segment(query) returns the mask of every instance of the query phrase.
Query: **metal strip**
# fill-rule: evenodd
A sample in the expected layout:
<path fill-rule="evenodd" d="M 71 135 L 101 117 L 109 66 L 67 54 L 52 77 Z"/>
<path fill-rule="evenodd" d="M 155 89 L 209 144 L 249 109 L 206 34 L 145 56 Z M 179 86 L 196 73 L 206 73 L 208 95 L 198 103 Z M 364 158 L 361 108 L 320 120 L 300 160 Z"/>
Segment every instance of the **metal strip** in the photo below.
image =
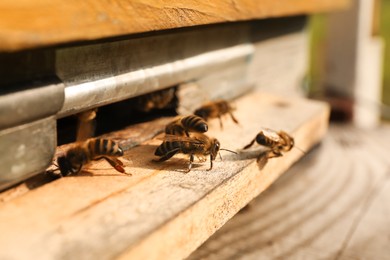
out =
<path fill-rule="evenodd" d="M 1 167 L 0 180 L 0 190 L 45 170 L 47 166 L 51 163 L 56 147 L 56 121 L 54 116 L 53 116 L 30 123 L 7 129 L 0 131 L 0 163 Z"/>
<path fill-rule="evenodd" d="M 237 62 L 247 61 L 254 52 L 254 48 L 252 44 L 242 44 L 237 46 L 231 47 L 202 54 L 149 68 L 141 69 L 127 73 L 102 79 L 71 86 L 65 87 L 65 102 L 63 107 L 57 117 L 62 117 L 95 107 L 115 102 L 173 85 L 187 81 L 218 70 L 222 70 L 227 67 Z"/>
<path fill-rule="evenodd" d="M 60 110 L 64 102 L 64 84 L 56 82 L 51 83 L 45 82 L 45 85 L 30 85 L 28 89 L 12 92 L 4 95 L 0 95 L 0 130 L 31 122 L 43 118 L 54 115 Z"/>

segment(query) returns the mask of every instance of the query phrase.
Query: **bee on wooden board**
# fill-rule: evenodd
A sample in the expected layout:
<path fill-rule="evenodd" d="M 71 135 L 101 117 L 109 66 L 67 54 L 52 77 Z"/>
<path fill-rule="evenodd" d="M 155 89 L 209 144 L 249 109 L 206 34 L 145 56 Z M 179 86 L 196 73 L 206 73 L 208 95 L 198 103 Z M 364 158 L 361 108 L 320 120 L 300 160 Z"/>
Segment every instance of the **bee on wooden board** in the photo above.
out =
<path fill-rule="evenodd" d="M 140 111 L 144 112 L 148 112 L 154 109 L 162 109 L 168 107 L 170 103 L 174 100 L 175 96 L 175 88 L 169 88 L 150 93 L 137 97 L 137 103 L 136 108 Z"/>
<path fill-rule="evenodd" d="M 155 155 L 161 157 L 155 161 L 159 162 L 166 161 L 178 153 L 189 154 L 190 156 L 190 162 L 187 171 L 188 172 L 191 170 L 193 161 L 194 161 L 194 156 L 210 156 L 210 167 L 208 171 L 213 168 L 213 162 L 220 150 L 225 150 L 230 152 L 235 153 L 235 152 L 225 149 L 221 149 L 219 141 L 217 139 L 208 137 L 207 135 L 200 133 L 194 133 L 190 137 L 184 136 L 166 135 L 165 139 L 161 145 L 155 150 Z"/>
<path fill-rule="evenodd" d="M 285 152 L 290 151 L 294 145 L 294 139 L 290 135 L 283 131 L 276 132 L 276 131 L 266 128 L 262 128 L 255 138 L 247 145 L 242 149 L 247 149 L 253 145 L 256 141 L 259 144 L 269 148 L 271 150 L 268 154 L 268 158 L 278 157 L 282 156 L 282 151 Z"/>
<path fill-rule="evenodd" d="M 176 135 L 185 136 L 189 137 L 189 132 L 193 132 L 204 133 L 208 131 L 208 126 L 206 121 L 202 118 L 198 116 L 194 115 L 190 115 L 188 116 L 180 117 L 176 119 L 170 123 L 166 125 L 165 132 L 166 134 L 171 135 Z"/>
<path fill-rule="evenodd" d="M 105 159 L 115 170 L 122 173 L 126 173 L 123 167 L 125 165 L 116 157 L 123 156 L 123 151 L 117 142 L 109 139 L 96 138 L 92 138 L 83 142 L 79 142 L 75 144 L 65 152 L 65 154 L 57 158 L 58 167 L 62 177 L 72 174 L 75 174 L 80 172 L 84 166 L 93 160 Z"/>
<path fill-rule="evenodd" d="M 194 114 L 203 118 L 204 118 L 207 122 L 209 118 L 219 118 L 220 122 L 220 127 L 223 128 L 223 126 L 221 116 L 225 114 L 229 114 L 233 121 L 238 125 L 238 121 L 234 116 L 232 112 L 235 109 L 225 100 L 218 100 L 216 101 L 210 102 L 205 104 L 199 108 L 195 110 Z"/>

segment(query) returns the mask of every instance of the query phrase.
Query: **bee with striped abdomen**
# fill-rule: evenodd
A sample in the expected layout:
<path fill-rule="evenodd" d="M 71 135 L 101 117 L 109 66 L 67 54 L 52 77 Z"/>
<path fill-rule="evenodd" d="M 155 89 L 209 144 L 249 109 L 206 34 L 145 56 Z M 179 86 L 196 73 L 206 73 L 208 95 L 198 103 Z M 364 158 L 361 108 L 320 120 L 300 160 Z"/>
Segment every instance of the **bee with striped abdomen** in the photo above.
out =
<path fill-rule="evenodd" d="M 123 166 L 125 165 L 116 157 L 123 156 L 123 151 L 117 142 L 109 139 L 92 138 L 82 142 L 78 142 L 72 147 L 68 149 L 64 155 L 57 158 L 58 166 L 62 177 L 71 174 L 79 173 L 82 170 L 83 166 L 87 164 L 93 160 L 105 159 L 113 168 L 119 172 L 125 173 Z"/>
<path fill-rule="evenodd" d="M 208 171 L 213 168 L 213 162 L 217 155 L 220 150 L 226 150 L 220 148 L 220 144 L 218 140 L 214 138 L 211 138 L 201 133 L 194 133 L 191 137 L 181 136 L 167 135 L 165 139 L 161 145 L 155 150 L 155 155 L 160 157 L 157 161 L 159 162 L 168 160 L 176 154 L 178 153 L 189 154 L 190 156 L 190 161 L 187 172 L 191 171 L 193 160 L 194 162 L 194 156 L 210 156 L 210 167 Z M 232 152 L 233 151 L 227 150 L 228 151 Z"/>
<path fill-rule="evenodd" d="M 203 133 L 208 131 L 208 126 L 206 121 L 202 118 L 198 116 L 194 115 L 190 115 L 188 116 L 180 117 L 176 119 L 167 125 L 165 129 L 165 133 L 169 135 L 176 135 L 185 136 L 189 137 L 189 132 L 194 132 Z"/>
<path fill-rule="evenodd" d="M 232 112 L 235 109 L 225 100 L 218 100 L 216 101 L 207 103 L 202 106 L 196 110 L 195 110 L 194 114 L 203 118 L 204 118 L 207 122 L 209 118 L 219 118 L 221 128 L 223 128 L 223 126 L 221 116 L 225 114 L 229 114 L 233 121 L 238 125 L 238 121 L 234 116 Z"/>

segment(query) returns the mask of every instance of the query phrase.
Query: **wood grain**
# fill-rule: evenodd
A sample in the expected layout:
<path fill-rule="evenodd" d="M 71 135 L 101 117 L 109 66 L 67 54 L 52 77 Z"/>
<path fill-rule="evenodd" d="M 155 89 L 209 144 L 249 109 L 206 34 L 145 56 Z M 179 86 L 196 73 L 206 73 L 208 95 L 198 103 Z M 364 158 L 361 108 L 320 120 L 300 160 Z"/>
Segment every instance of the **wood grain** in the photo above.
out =
<path fill-rule="evenodd" d="M 389 253 L 390 219 L 388 218 L 390 207 L 388 202 L 390 198 L 390 163 L 388 159 L 389 136 L 390 126 L 385 126 L 372 130 L 361 130 L 349 125 L 332 125 L 329 134 L 318 147 L 293 167 L 266 191 L 253 201 L 248 209 L 238 214 L 187 259 L 388 259 Z"/>
<path fill-rule="evenodd" d="M 223 160 L 217 159 L 211 172 L 205 171 L 209 166 L 209 162 L 197 162 L 190 173 L 184 173 L 189 158 L 183 156 L 177 156 L 163 163 L 156 163 L 152 161 L 155 148 L 161 141 L 157 138 L 145 141 L 140 145 L 127 150 L 122 158 L 131 176 L 120 174 L 103 161 L 98 161 L 90 165 L 80 174 L 63 178 L 3 201 L 0 205 L 0 258 L 13 259 L 29 259 L 33 258 L 46 259 L 110 259 L 119 257 L 125 259 L 179 259 L 187 256 L 251 200 L 266 188 L 304 154 L 297 149 L 293 149 L 282 157 L 270 160 L 260 172 L 255 160 L 262 149 L 258 147 L 235 156 L 222 151 Z M 294 136 L 297 146 L 307 151 L 324 136 L 327 128 L 328 108 L 325 104 L 301 99 L 287 99 L 260 93 L 252 93 L 233 102 L 237 108 L 235 114 L 241 125 L 234 124 L 229 117 L 225 118 L 224 131 L 220 130 L 218 120 L 211 120 L 209 134 L 219 139 L 223 148 L 238 149 L 247 144 L 256 134 L 261 126 L 287 130 Z M 131 134 L 128 129 L 121 133 L 113 133 L 113 138 L 128 138 Z M 150 123 L 149 129 L 157 128 L 156 124 Z M 129 144 L 129 139 L 122 142 Z"/>
<path fill-rule="evenodd" d="M 40 0 L 34 1 L 20 0 L 16 1 L 10 0 L 2 0 L 0 4 L 0 51 L 14 51 L 29 48 L 33 48 L 78 41 L 100 39 L 138 33 L 200 25 L 274 17 L 321 12 L 345 8 L 350 0 L 317 0 L 313 1 L 303 0 L 281 0 L 277 1 L 267 0 L 256 1 L 252 0 L 235 0 L 231 1 L 221 0 L 211 2 L 193 1 L 169 1 L 137 0 L 81 1 Z"/>

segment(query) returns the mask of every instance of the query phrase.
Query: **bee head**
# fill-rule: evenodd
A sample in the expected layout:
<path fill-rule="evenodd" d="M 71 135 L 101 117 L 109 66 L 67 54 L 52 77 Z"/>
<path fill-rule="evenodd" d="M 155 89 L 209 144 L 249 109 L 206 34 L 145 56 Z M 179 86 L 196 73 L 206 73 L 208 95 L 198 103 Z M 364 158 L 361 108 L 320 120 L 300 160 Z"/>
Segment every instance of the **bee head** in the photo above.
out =
<path fill-rule="evenodd" d="M 220 149 L 220 142 L 216 139 L 214 139 L 210 142 L 212 142 L 210 154 L 211 154 L 211 159 L 214 160 L 215 160 L 216 157 Z"/>
<path fill-rule="evenodd" d="M 60 169 L 63 164 L 64 174 L 61 169 L 61 173 L 64 177 L 65 176 L 72 173 L 78 173 L 81 169 L 84 164 L 88 161 L 87 155 L 84 151 L 84 150 L 78 147 L 77 147 L 67 151 L 66 156 L 62 156 L 57 159 Z"/>
<path fill-rule="evenodd" d="M 293 148 L 291 147 L 294 147 L 294 138 L 293 138 L 289 136 L 288 141 L 285 148 L 288 152 L 289 151 Z"/>
<path fill-rule="evenodd" d="M 290 140 L 290 146 L 293 147 L 295 143 L 294 142 L 294 138 L 291 137 Z"/>
<path fill-rule="evenodd" d="M 261 145 L 267 145 L 267 141 L 265 136 L 263 132 L 260 132 L 256 137 L 256 142 Z"/>
<path fill-rule="evenodd" d="M 295 142 L 294 144 L 294 138 L 290 137 L 290 142 L 291 146 L 294 146 Z"/>
<path fill-rule="evenodd" d="M 72 168 L 66 156 L 61 156 L 57 158 L 57 160 L 58 166 L 60 170 L 62 176 L 66 176 L 71 173 L 71 168 Z"/>

